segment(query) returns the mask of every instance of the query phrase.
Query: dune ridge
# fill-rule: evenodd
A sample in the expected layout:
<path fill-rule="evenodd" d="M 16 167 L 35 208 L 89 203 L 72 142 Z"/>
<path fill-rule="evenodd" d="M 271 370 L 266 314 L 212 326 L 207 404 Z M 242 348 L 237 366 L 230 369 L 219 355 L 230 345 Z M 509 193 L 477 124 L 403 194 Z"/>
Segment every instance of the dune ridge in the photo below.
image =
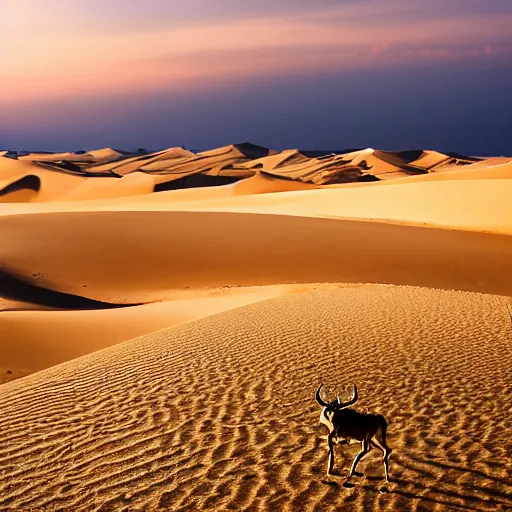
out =
<path fill-rule="evenodd" d="M 0 352 L 1 370 L 15 372 L 32 373 L 138 336 L 189 322 L 238 307 L 283 295 L 297 293 L 314 285 L 277 285 L 267 286 L 211 289 L 201 294 L 178 293 L 164 301 L 141 305 L 132 305 L 124 307 L 97 302 L 85 299 L 68 301 L 65 308 L 40 304 L 12 301 L 0 305 Z M 336 285 L 318 284 L 315 288 L 328 288 Z"/>
<path fill-rule="evenodd" d="M 45 219 L 46 232 L 39 233 L 39 216 L 17 215 L 2 219 L 0 234 L 5 243 L 0 249 L 0 262 L 5 271 L 15 276 L 22 276 L 29 283 L 114 304 L 139 303 L 165 299 L 171 290 L 189 288 L 202 290 L 206 287 L 267 285 L 300 282 L 376 282 L 450 288 L 512 295 L 512 282 L 503 279 L 502 275 L 512 275 L 512 238 L 508 236 L 345 220 L 309 218 L 292 216 L 197 212 L 89 212 L 79 213 L 46 214 Z"/>
<path fill-rule="evenodd" d="M 64 153 L 0 153 L 0 385 L 0 509 L 17 511 L 270 510 L 467 510 L 492 511 L 512 509 L 511 417 L 512 309 L 512 159 L 467 157 L 428 150 L 385 151 L 371 148 L 333 152 L 292 149 L 280 152 L 243 142 L 201 152 L 177 148 L 129 152 L 112 148 Z M 360 464 L 365 476 L 342 485 L 358 446 L 337 447 L 336 474 L 325 478 L 327 450 L 314 392 L 323 381 L 327 396 L 347 396 L 351 384 L 358 383 L 360 410 L 385 414 L 389 424 L 391 484 L 384 484 L 382 462 L 374 451 Z"/>
<path fill-rule="evenodd" d="M 0 397 L 0 424 L 3 432 L 0 506 L 5 510 L 120 510 L 181 510 L 270 509 L 297 510 L 345 508 L 356 510 L 435 508 L 474 510 L 508 510 L 512 505 L 510 450 L 510 394 L 503 391 L 510 384 L 511 328 L 504 297 L 403 287 L 360 286 L 346 289 L 311 292 L 269 300 L 130 341 L 4 385 Z M 358 382 L 361 407 L 385 414 L 389 420 L 390 468 L 393 481 L 387 492 L 381 493 L 382 465 L 374 453 L 360 465 L 367 476 L 356 480 L 354 488 L 345 489 L 336 478 L 325 481 L 326 451 L 313 394 L 322 380 L 331 392 Z M 357 447 L 337 450 L 337 470 L 345 473 Z"/>
<path fill-rule="evenodd" d="M 85 178 L 92 180 L 91 184 L 82 188 L 79 196 L 71 196 L 76 182 L 60 180 L 67 190 L 60 192 L 46 182 L 48 177 L 44 177 L 40 194 L 24 197 L 22 201 L 37 202 L 65 200 L 66 196 L 78 199 L 93 199 L 100 197 L 104 188 L 104 197 L 151 193 L 148 188 L 124 187 L 120 181 L 116 184 L 121 190 L 114 192 L 115 181 L 103 181 L 107 178 L 122 178 L 134 173 L 142 175 L 149 188 L 152 182 L 154 191 L 224 184 L 228 182 L 246 179 L 261 171 L 274 176 L 314 185 L 387 180 L 432 173 L 475 164 L 475 159 L 461 156 L 456 157 L 429 150 L 399 151 L 380 151 L 369 148 L 348 153 L 319 154 L 293 149 L 280 152 L 245 142 L 196 153 L 179 147 L 153 152 L 142 150 L 132 153 L 107 148 L 71 153 L 35 153 L 7 155 L 0 155 L 0 180 L 4 177 L 5 169 L 21 163 L 24 167 L 18 166 L 17 178 L 22 179 L 26 174 L 25 170 L 44 169 L 52 173 Z"/>

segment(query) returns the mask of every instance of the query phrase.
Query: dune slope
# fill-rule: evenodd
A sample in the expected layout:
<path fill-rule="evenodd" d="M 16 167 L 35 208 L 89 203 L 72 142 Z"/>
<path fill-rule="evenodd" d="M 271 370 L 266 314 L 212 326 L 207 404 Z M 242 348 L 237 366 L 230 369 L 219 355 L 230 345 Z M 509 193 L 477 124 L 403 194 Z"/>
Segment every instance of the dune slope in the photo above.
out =
<path fill-rule="evenodd" d="M 512 510 L 512 371 L 512 159 L 500 158 L 484 160 L 426 150 L 381 151 L 370 148 L 335 155 L 322 151 L 274 151 L 247 142 L 198 153 L 175 147 L 153 153 L 143 149 L 131 153 L 110 148 L 72 153 L 0 153 L 0 385 L 0 511 L 278 510 L 291 511 L 470 510 L 483 511 Z M 327 449 L 314 392 L 322 381 L 328 398 L 358 383 L 360 410 L 382 413 L 388 418 L 392 484 L 384 484 L 382 463 L 376 449 L 358 466 L 365 474 L 342 486 L 358 445 L 337 446 L 336 476 L 326 478 Z"/>
<path fill-rule="evenodd" d="M 512 283 L 503 276 L 512 275 L 512 237 L 508 236 L 403 226 L 389 224 L 277 215 L 195 212 L 90 212 L 45 214 L 44 219 L 45 232 L 40 229 L 41 215 L 19 215 L 2 218 L 0 236 L 5 243 L 0 246 L 0 266 L 6 273 L 21 276 L 32 284 L 113 304 L 133 304 L 165 299 L 175 289 L 322 282 L 370 282 L 417 285 L 512 295 Z"/>
<path fill-rule="evenodd" d="M 179 294 L 171 300 L 149 304 L 111 309 L 51 310 L 44 306 L 13 301 L 0 301 L 0 380 L 3 371 L 4 380 L 10 380 L 20 375 L 40 370 L 147 333 L 182 324 L 225 311 L 285 294 L 298 292 L 301 288 L 296 285 L 264 286 L 250 288 L 235 288 L 203 291 L 198 294 L 185 292 Z M 1 311 L 2 308 L 11 310 Z"/>
<path fill-rule="evenodd" d="M 277 298 L 139 338 L 4 385 L 0 395 L 0 427 L 3 434 L 0 449 L 0 508 L 4 510 L 291 510 L 511 510 L 512 474 L 510 429 L 512 344 L 512 328 L 504 297 L 458 292 L 379 286 L 358 286 L 346 289 L 322 291 Z M 382 489 L 383 468 L 377 453 L 372 452 L 359 467 L 367 476 L 354 478 L 354 488 L 344 488 L 340 476 L 325 480 L 326 454 L 323 426 L 318 425 L 319 408 L 312 397 L 320 381 L 333 393 L 356 382 L 359 387 L 359 407 L 384 414 L 389 420 L 388 441 L 393 450 L 390 460 L 391 484 Z M 336 469 L 345 475 L 358 447 L 337 447 Z"/>
<path fill-rule="evenodd" d="M 429 182 L 394 180 L 395 184 L 386 186 L 369 184 L 354 187 L 349 185 L 345 188 L 317 188 L 313 190 L 298 190 L 299 187 L 311 189 L 311 185 L 299 184 L 290 180 L 277 180 L 264 176 L 256 176 L 232 185 L 163 192 L 156 194 L 91 201 L 60 202 L 32 205 L 6 205 L 0 208 L 0 215 L 8 216 L 21 214 L 108 211 L 126 212 L 145 211 L 184 211 L 223 212 L 286 215 L 343 219 L 359 219 L 474 231 L 483 231 L 506 234 L 512 234 L 512 210 L 509 199 L 512 194 L 512 179 L 467 179 L 463 176 L 461 180 L 433 180 Z"/>

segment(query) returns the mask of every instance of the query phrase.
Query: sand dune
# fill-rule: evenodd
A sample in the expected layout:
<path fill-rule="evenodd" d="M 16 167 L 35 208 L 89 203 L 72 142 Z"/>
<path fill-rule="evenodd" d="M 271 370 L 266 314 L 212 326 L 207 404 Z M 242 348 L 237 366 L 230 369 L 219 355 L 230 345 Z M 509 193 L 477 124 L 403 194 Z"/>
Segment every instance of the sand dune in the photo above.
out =
<path fill-rule="evenodd" d="M 142 173 L 136 173 L 129 179 L 129 175 L 118 181 L 105 178 L 99 180 L 89 179 L 73 191 L 62 197 L 58 204 L 45 204 L 31 206 L 13 205 L 0 209 L 0 214 L 28 213 L 58 211 L 135 210 L 184 210 L 184 202 L 195 203 L 187 206 L 186 210 L 237 211 L 296 215 L 371 219 L 472 230 L 481 230 L 508 233 L 511 223 L 507 197 L 510 193 L 512 170 L 512 161 L 482 168 L 478 164 L 468 165 L 457 169 L 441 167 L 436 172 L 405 178 L 378 182 L 323 186 L 324 190 L 311 193 L 297 192 L 274 197 L 230 198 L 235 195 L 254 195 L 270 192 L 291 191 L 318 187 L 293 179 L 287 179 L 265 172 L 257 172 L 254 176 L 228 186 L 166 191 L 155 194 L 140 195 L 134 200 L 128 196 L 124 201 L 122 196 L 141 194 L 151 188 L 149 177 Z M 78 201 L 66 202 L 66 198 L 87 199 L 115 197 L 121 196 L 117 201 L 86 203 Z M 391 190 L 385 190 L 384 185 L 394 185 Z M 157 183 L 159 177 L 151 176 Z M 478 179 L 480 183 L 470 183 Z"/>
<path fill-rule="evenodd" d="M 130 203 L 133 210 L 162 210 L 197 211 L 292 215 L 308 217 L 317 217 L 376 220 L 405 224 L 442 227 L 450 229 L 462 229 L 470 231 L 484 231 L 508 234 L 512 234 L 512 209 L 509 204 L 508 199 L 512 193 L 512 180 L 508 179 L 469 181 L 444 180 L 425 183 L 401 183 L 391 187 L 363 187 L 300 191 L 291 191 L 284 194 L 241 197 L 204 197 L 202 201 L 176 205 L 171 202 L 165 205 L 156 199 L 153 209 L 151 199 L 139 205 L 136 200 Z M 110 207 L 106 205 L 101 209 L 117 211 L 123 208 L 122 202 Z M 237 184 L 241 189 L 244 181 Z M 77 211 L 75 204 L 70 210 Z"/>
<path fill-rule="evenodd" d="M 23 161 L 44 162 L 57 162 L 61 161 L 74 162 L 76 163 L 81 162 L 89 164 L 95 163 L 94 156 L 86 152 L 80 153 L 67 152 L 59 153 L 44 153 L 34 152 L 26 155 L 18 156 L 18 159 Z"/>
<path fill-rule="evenodd" d="M 472 165 L 473 168 L 484 167 L 485 167 L 504 164 L 508 163 L 512 160 L 511 157 L 488 157 L 490 158 L 485 158 L 479 161 L 474 162 Z"/>
<path fill-rule="evenodd" d="M 41 218 L 37 215 L 19 215 L 2 218 L 0 235 L 5 242 L 0 249 L 0 263 L 8 274 L 22 277 L 33 284 L 110 303 L 131 304 L 165 299 L 171 290 L 239 285 L 247 286 L 305 282 L 373 282 L 417 285 L 507 294 L 512 294 L 512 283 L 502 275 L 512 275 L 512 238 L 508 236 L 342 220 L 306 218 L 295 216 L 197 212 L 88 212 L 44 215 L 45 232 L 40 231 Z"/>
<path fill-rule="evenodd" d="M 121 178 L 86 179 L 79 187 L 64 195 L 61 201 L 34 205 L 16 204 L 0 209 L 0 216 L 3 215 L 50 212 L 111 210 L 111 209 L 136 210 L 171 208 L 178 203 L 193 203 L 236 196 L 241 196 L 305 190 L 317 188 L 313 185 L 271 175 L 258 171 L 251 177 L 225 186 L 197 187 L 166 191 L 155 194 L 149 193 L 147 189 L 153 186 L 153 182 L 158 183 L 158 177 L 139 173 L 133 173 Z M 139 195 L 135 201 L 132 195 Z"/>
<path fill-rule="evenodd" d="M 510 368 L 512 361 L 510 320 L 502 297 L 397 287 L 362 286 L 334 291 L 321 291 L 274 299 L 127 342 L 4 385 L 0 397 L 0 424 L 3 432 L 0 507 L 5 510 L 263 510 L 468 510 L 491 511 L 512 509 L 510 418 Z M 341 476 L 325 480 L 326 454 L 323 426 L 318 424 L 319 409 L 312 396 L 321 381 L 333 392 L 357 382 L 359 389 L 359 407 L 384 414 L 389 420 L 388 441 L 393 450 L 390 460 L 391 485 L 382 487 L 383 470 L 378 454 L 373 452 L 359 467 L 367 476 L 354 479 L 354 488 L 343 488 Z M 337 448 L 336 470 L 344 476 L 358 447 Z"/>
<path fill-rule="evenodd" d="M 451 229 L 460 229 L 512 234 L 512 212 L 508 200 L 512 192 L 512 180 L 508 179 L 464 182 L 451 181 L 398 184 L 392 187 L 360 187 L 348 189 L 317 190 L 305 192 L 291 192 L 285 195 L 265 197 L 259 196 L 240 199 L 213 200 L 178 208 L 189 211 L 196 210 L 244 212 L 336 218 L 352 218 L 372 220 L 389 221 L 402 224 L 411 224 L 443 227 Z"/>
<path fill-rule="evenodd" d="M 325 185 L 325 188 L 345 188 L 383 186 L 439 181 L 458 181 L 477 180 L 500 179 L 512 179 L 512 161 L 509 159 L 503 162 L 491 162 L 484 165 L 479 162 L 461 167 L 454 167 L 453 165 L 441 166 L 434 171 L 424 174 L 413 176 L 409 176 L 395 179 L 375 182 L 361 183 L 333 184 Z"/>
<path fill-rule="evenodd" d="M 76 187 L 63 195 L 60 199 L 62 201 L 67 201 L 99 199 L 115 197 L 123 197 L 137 195 L 149 194 L 153 192 L 155 183 L 151 176 L 139 172 L 135 172 L 119 178 L 103 178 L 99 179 L 93 178 L 87 178 Z"/>
<path fill-rule="evenodd" d="M 512 159 L 482 160 L 427 150 L 381 151 L 370 148 L 339 154 L 293 150 L 280 152 L 245 143 L 196 153 L 180 148 L 129 153 L 108 148 L 81 153 L 0 155 L 0 384 L 0 425 L 5 439 L 0 445 L 0 510 L 9 510 L 371 510 L 512 510 L 510 394 L 512 353 Z M 331 393 L 358 383 L 361 409 L 384 413 L 389 421 L 392 484 L 382 486 L 383 468 L 376 453 L 360 464 L 366 475 L 347 487 L 341 485 L 357 446 L 339 447 L 335 466 L 341 474 L 325 480 L 326 448 L 313 395 L 321 381 Z"/>
<path fill-rule="evenodd" d="M 107 163 L 102 165 L 96 165 L 91 168 L 96 172 L 110 172 L 119 175 L 125 175 L 140 170 L 145 170 L 149 171 L 158 170 L 163 170 L 170 165 L 169 161 L 177 161 L 181 159 L 193 157 L 195 153 L 179 148 L 170 148 L 170 149 L 148 154 L 140 154 L 126 158 L 121 161 Z"/>
<path fill-rule="evenodd" d="M 203 186 L 222 185 L 253 177 L 257 171 L 280 178 L 317 186 L 341 183 L 353 183 L 396 179 L 454 169 L 460 166 L 473 164 L 474 160 L 463 157 L 454 157 L 433 151 L 378 151 L 370 148 L 349 153 L 331 154 L 293 150 L 286 150 L 281 153 L 248 143 L 242 143 L 201 152 L 197 154 L 179 147 L 155 152 L 140 150 L 134 153 L 123 152 L 109 148 L 71 153 L 40 153 L 18 154 L 17 159 L 0 157 L 0 179 L 12 177 L 8 167 L 19 165 L 15 175 L 22 179 L 35 170 L 44 170 L 53 174 L 52 179 L 60 181 L 59 187 L 49 187 L 45 183 L 37 195 L 18 195 L 16 201 L 62 201 L 67 196 L 77 199 L 94 199 L 100 197 L 116 197 L 133 194 L 133 188 L 121 182 L 101 182 L 108 178 L 126 176 L 136 172 L 141 182 L 141 174 L 152 175 L 154 182 L 154 191 L 170 190 Z M 75 196 L 72 191 L 78 186 L 76 182 L 67 181 L 62 175 L 87 178 L 91 182 L 82 186 Z M 44 193 L 48 188 L 55 189 L 51 195 Z M 141 187 L 145 194 L 152 191 L 146 187 Z M 64 188 L 69 193 L 59 193 Z M 146 183 L 151 183 L 148 177 Z M 115 191 L 116 184 L 119 190 Z"/>
<path fill-rule="evenodd" d="M 361 150 L 332 157 L 334 160 L 339 159 L 341 164 L 340 171 L 344 172 L 344 164 L 347 169 L 351 166 L 358 169 L 364 175 L 372 176 L 380 180 L 387 180 L 429 173 L 441 167 L 460 165 L 468 165 L 473 162 L 468 159 L 457 159 L 441 153 L 433 151 L 416 150 L 402 151 L 381 151 L 370 148 Z M 349 179 L 344 181 L 358 181 Z"/>
<path fill-rule="evenodd" d="M 453 158 L 449 157 L 449 156 L 439 152 L 430 150 L 422 151 L 419 157 L 409 162 L 409 163 L 426 170 L 431 170 L 448 164 Z M 469 162 L 465 162 L 466 164 Z"/>
<path fill-rule="evenodd" d="M 252 181 L 245 180 L 231 186 L 169 192 L 105 202 L 83 202 L 59 203 L 26 207 L 15 205 L 4 206 L 0 211 L 0 215 L 23 213 L 109 211 L 196 211 L 245 213 L 374 220 L 403 224 L 508 234 L 512 232 L 512 212 L 508 199 L 512 192 L 512 179 L 466 180 L 434 180 L 430 182 L 401 182 L 391 187 L 373 186 L 338 188 L 329 188 L 321 190 L 297 190 L 311 187 L 281 180 L 273 180 L 257 175 Z M 276 192 L 287 188 L 292 190 L 282 194 L 259 194 L 263 192 Z M 499 171 L 509 173 L 508 168 Z"/>
<path fill-rule="evenodd" d="M 22 161 L 4 157 L 0 157 L 0 202 L 16 200 L 20 202 L 29 201 L 51 201 L 59 199 L 68 191 L 78 186 L 84 178 L 74 175 L 59 172 L 54 169 L 48 169 L 34 162 Z M 18 191 L 17 196 L 12 197 L 12 193 L 5 189 L 18 182 Z M 20 191 L 26 191 L 20 198 Z M 28 179 L 30 186 L 26 186 Z M 38 182 L 36 187 L 34 182 Z"/>
<path fill-rule="evenodd" d="M 270 151 L 266 148 L 249 144 L 239 144 L 235 145 L 231 145 L 199 153 L 195 155 L 182 158 L 178 158 L 159 160 L 156 165 L 150 164 L 141 168 L 146 172 L 151 172 L 164 173 L 167 177 L 167 181 L 173 181 L 194 174 L 233 175 L 243 177 L 247 177 L 254 174 L 245 169 L 241 169 L 236 171 L 231 171 L 234 165 L 246 162 L 252 159 L 268 155 Z"/>
<path fill-rule="evenodd" d="M 298 182 L 293 180 L 289 180 L 267 174 L 265 173 L 259 172 L 252 177 L 242 180 L 236 183 L 231 186 L 234 195 L 252 195 L 294 191 L 299 190 L 310 190 L 316 187 L 315 186 L 307 183 Z"/>
<path fill-rule="evenodd" d="M 199 295 L 188 292 L 177 294 L 171 300 L 144 305 L 116 309 L 90 310 L 57 310 L 49 311 L 47 307 L 31 304 L 33 311 L 28 311 L 29 304 L 11 301 L 3 306 L 10 311 L 3 311 L 0 326 L 0 359 L 3 370 L 10 370 L 15 376 L 21 372 L 31 373 L 124 341 L 138 336 L 185 323 L 249 304 L 287 294 L 300 292 L 303 287 L 295 285 L 278 285 L 265 287 L 220 289 L 208 291 Z"/>
<path fill-rule="evenodd" d="M 292 150 L 285 150 L 276 154 L 259 158 L 243 164 L 243 166 L 252 169 L 259 169 L 272 170 L 287 165 L 304 162 L 308 162 L 308 157 L 301 153 L 296 149 Z"/>
<path fill-rule="evenodd" d="M 20 160 L 57 162 L 62 161 L 91 164 L 95 164 L 111 162 L 125 158 L 125 153 L 109 148 L 103 148 L 90 151 L 55 153 L 31 153 L 18 157 Z"/>
<path fill-rule="evenodd" d="M 41 169 L 41 167 L 31 162 L 25 162 L 18 160 L 10 158 L 4 157 L 0 157 L 0 179 L 4 180 L 5 179 L 16 177 L 21 177 Z"/>
<path fill-rule="evenodd" d="M 111 148 L 101 148 L 103 149 L 93 150 L 87 153 L 92 156 L 95 163 L 103 163 L 115 161 L 119 160 L 125 157 L 125 154 L 119 151 L 115 150 Z"/>

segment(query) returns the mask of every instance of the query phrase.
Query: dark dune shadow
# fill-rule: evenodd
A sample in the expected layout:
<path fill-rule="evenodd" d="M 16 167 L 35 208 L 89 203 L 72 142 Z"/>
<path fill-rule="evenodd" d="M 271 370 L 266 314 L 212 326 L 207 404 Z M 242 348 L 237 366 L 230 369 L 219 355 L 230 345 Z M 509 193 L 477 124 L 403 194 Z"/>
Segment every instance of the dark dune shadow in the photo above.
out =
<path fill-rule="evenodd" d="M 132 306 L 141 304 L 112 304 L 99 301 L 80 296 L 64 293 L 33 285 L 22 278 L 13 276 L 5 272 L 0 270 L 0 296 L 6 299 L 34 304 L 36 310 L 38 306 L 44 306 L 59 309 L 86 310 L 109 309 L 119 308 Z"/>
<path fill-rule="evenodd" d="M 50 171 L 62 174 L 86 177 L 104 178 L 109 177 L 122 178 L 122 176 L 114 172 L 114 170 L 107 170 L 99 172 L 94 171 L 95 165 L 89 162 L 74 162 L 66 160 L 56 161 L 44 161 L 34 160 L 33 163 L 42 168 Z M 99 166 L 103 164 L 98 164 L 95 166 Z"/>
<path fill-rule="evenodd" d="M 39 192 L 41 185 L 41 181 L 39 177 L 35 175 L 27 175 L 11 183 L 7 186 L 0 190 L 0 197 L 4 197 L 24 190 L 36 192 Z"/>
<path fill-rule="evenodd" d="M 370 182 L 381 181 L 378 177 L 371 174 L 366 174 L 359 176 L 356 181 L 361 182 Z"/>
<path fill-rule="evenodd" d="M 274 173 L 265 171 L 258 171 L 261 176 L 274 181 L 277 182 L 281 181 L 292 182 L 297 182 L 298 180 L 286 175 L 282 175 L 278 173 Z M 256 169 L 259 167 L 256 167 L 252 169 Z"/>
<path fill-rule="evenodd" d="M 374 151 L 374 155 L 384 161 L 388 163 L 399 167 L 410 163 L 418 159 L 425 153 L 420 149 L 418 150 L 394 151 L 384 151 L 378 150 Z"/>
<path fill-rule="evenodd" d="M 270 149 L 265 147 L 261 146 L 248 142 L 244 142 L 235 144 L 234 145 L 245 157 L 251 159 L 255 159 L 265 157 L 270 154 Z"/>
<path fill-rule="evenodd" d="M 374 155 L 384 162 L 397 167 L 409 174 L 427 174 L 427 170 L 410 164 L 419 158 L 424 154 L 423 150 L 409 150 L 407 151 L 398 151 L 394 152 L 382 151 L 375 151 Z"/>
<path fill-rule="evenodd" d="M 179 179 L 157 184 L 154 188 L 154 192 L 183 189 L 190 188 L 205 187 L 220 186 L 234 183 L 235 182 L 240 181 L 241 178 L 228 176 L 212 176 L 201 174 L 192 174 Z"/>
<path fill-rule="evenodd" d="M 458 160 L 467 160 L 469 163 L 474 162 L 478 162 L 484 160 L 484 158 L 475 157 L 461 154 L 456 152 L 448 152 L 447 155 Z"/>

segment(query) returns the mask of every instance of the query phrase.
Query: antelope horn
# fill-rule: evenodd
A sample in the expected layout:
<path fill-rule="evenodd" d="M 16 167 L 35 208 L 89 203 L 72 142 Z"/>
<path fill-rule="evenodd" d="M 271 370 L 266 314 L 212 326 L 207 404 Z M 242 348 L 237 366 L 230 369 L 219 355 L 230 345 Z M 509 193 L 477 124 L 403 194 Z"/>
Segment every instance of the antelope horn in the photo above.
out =
<path fill-rule="evenodd" d="M 338 407 L 339 409 L 348 407 L 356 402 L 358 398 L 357 392 L 357 388 L 355 384 L 353 386 L 353 394 L 352 398 L 348 401 L 344 403 L 341 403 Z"/>
<path fill-rule="evenodd" d="M 330 404 L 329 404 L 323 400 L 320 393 L 321 389 L 323 386 L 323 384 L 321 384 L 319 388 L 317 390 L 315 396 L 317 403 L 323 407 L 330 407 Z"/>

